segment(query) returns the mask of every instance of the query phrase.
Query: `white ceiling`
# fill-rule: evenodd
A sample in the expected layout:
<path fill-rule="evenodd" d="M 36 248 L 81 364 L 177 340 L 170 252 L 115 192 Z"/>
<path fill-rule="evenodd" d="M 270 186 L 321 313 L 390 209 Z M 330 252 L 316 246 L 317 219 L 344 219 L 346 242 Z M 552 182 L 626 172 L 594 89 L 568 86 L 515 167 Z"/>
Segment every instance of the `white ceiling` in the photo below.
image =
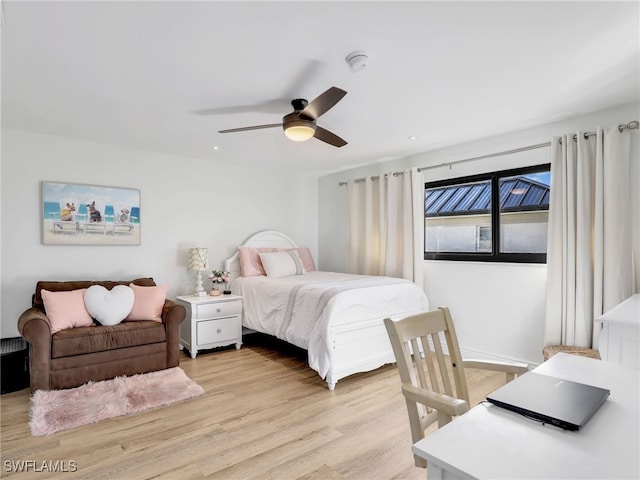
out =
<path fill-rule="evenodd" d="M 3 0 L 4 22 L 2 29 L 2 127 L 52 134 L 179 156 L 207 158 L 243 166 L 263 166 L 300 172 L 327 173 L 536 125 L 639 100 L 640 88 L 639 2 L 334 2 L 205 2 L 15 2 Z M 314 139 L 300 144 L 287 140 L 280 128 L 222 135 L 220 129 L 280 122 L 283 115 L 291 111 L 290 100 L 296 97 L 312 99 L 333 85 L 349 91 L 342 101 L 318 120 L 318 124 L 349 141 L 346 147 L 336 148 Z M 344 57 L 355 49 L 369 53 L 369 64 L 362 72 L 351 73 Z"/>

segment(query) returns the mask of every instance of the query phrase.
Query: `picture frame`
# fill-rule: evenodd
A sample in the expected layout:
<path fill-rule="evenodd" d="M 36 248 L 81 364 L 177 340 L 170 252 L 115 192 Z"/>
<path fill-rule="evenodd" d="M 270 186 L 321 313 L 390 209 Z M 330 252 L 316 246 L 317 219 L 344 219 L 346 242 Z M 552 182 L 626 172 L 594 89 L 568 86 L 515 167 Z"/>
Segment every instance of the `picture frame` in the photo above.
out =
<path fill-rule="evenodd" d="M 43 245 L 141 245 L 140 190 L 127 188 L 56 182 L 41 181 L 41 236 Z"/>

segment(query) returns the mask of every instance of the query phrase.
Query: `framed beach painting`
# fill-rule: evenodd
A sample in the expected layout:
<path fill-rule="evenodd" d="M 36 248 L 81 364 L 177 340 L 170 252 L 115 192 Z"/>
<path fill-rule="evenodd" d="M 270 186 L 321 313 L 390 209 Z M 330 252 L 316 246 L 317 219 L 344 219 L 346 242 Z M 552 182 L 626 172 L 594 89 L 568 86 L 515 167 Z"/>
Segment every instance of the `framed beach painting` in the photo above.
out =
<path fill-rule="evenodd" d="M 134 189 L 42 181 L 41 185 L 42 229 L 42 244 L 47 245 L 140 245 L 141 233 L 140 190 Z"/>

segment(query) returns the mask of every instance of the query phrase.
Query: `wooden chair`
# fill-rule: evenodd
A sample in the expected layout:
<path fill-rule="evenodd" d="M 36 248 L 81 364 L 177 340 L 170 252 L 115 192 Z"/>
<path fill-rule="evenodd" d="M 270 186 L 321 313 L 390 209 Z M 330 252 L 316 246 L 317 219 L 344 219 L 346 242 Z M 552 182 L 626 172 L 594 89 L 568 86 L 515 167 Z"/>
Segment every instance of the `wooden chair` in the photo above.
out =
<path fill-rule="evenodd" d="M 453 322 L 448 308 L 442 307 L 436 310 L 414 315 L 403 319 L 395 320 L 388 318 L 384 320 L 397 363 L 402 385 L 402 392 L 406 401 L 413 444 L 424 438 L 426 429 L 437 420 L 439 428 L 451 421 L 455 417 L 469 411 L 470 403 L 464 368 L 477 368 L 505 373 L 507 383 L 517 376 L 528 371 L 528 365 L 479 360 L 462 360 Z M 426 467 L 426 460 L 414 455 L 416 466 Z M 442 345 L 442 334 L 446 345 Z M 420 352 L 416 356 L 413 352 Z"/>

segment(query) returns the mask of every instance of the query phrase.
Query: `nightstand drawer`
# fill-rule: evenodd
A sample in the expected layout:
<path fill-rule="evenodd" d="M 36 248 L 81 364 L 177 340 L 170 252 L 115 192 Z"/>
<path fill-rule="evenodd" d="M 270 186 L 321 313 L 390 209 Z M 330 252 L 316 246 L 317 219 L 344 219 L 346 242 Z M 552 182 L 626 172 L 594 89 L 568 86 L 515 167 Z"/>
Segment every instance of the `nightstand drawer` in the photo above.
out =
<path fill-rule="evenodd" d="M 198 345 L 203 345 L 230 340 L 236 340 L 238 337 L 240 319 L 239 316 L 215 320 L 201 321 L 197 322 L 197 329 L 196 340 Z"/>
<path fill-rule="evenodd" d="M 196 319 L 206 319 L 216 317 L 224 317 L 239 314 L 242 310 L 242 302 L 238 300 L 232 300 L 234 301 L 219 302 L 208 304 L 196 305 Z"/>

